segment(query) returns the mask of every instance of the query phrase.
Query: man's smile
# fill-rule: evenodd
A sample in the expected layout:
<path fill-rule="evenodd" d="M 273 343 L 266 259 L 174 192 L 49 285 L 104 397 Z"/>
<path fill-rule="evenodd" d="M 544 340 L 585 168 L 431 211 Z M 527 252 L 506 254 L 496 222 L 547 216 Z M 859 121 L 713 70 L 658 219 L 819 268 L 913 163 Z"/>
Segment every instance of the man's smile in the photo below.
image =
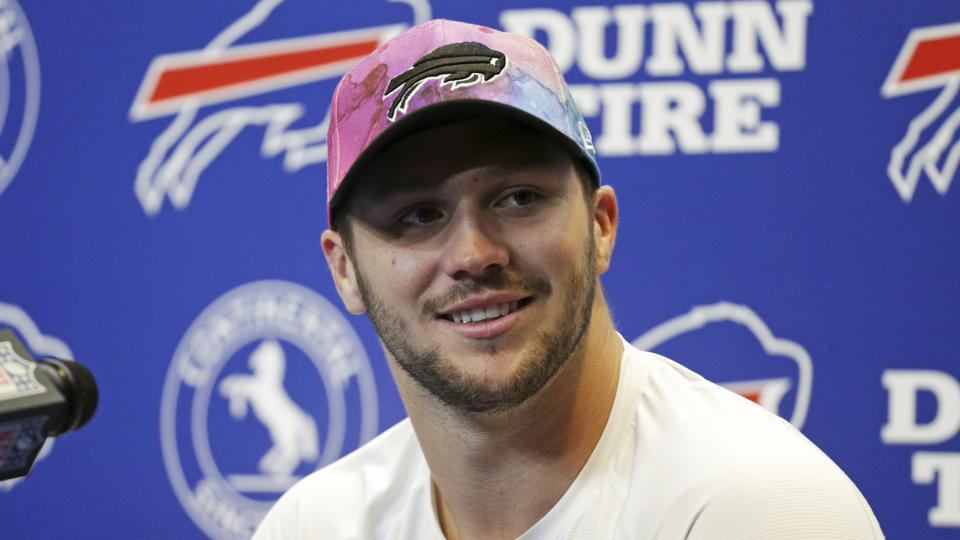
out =
<path fill-rule="evenodd" d="M 439 315 L 439 317 L 456 323 L 477 323 L 500 318 L 514 312 L 530 303 L 533 297 L 525 297 L 519 299 L 499 301 L 500 302 L 482 302 L 472 301 L 467 305 L 461 305 L 457 307 L 449 309 Z"/>
<path fill-rule="evenodd" d="M 471 298 L 445 309 L 438 313 L 436 320 L 453 330 L 460 335 L 472 339 L 489 339 L 497 337 L 505 333 L 519 321 L 526 307 L 534 301 L 534 296 L 524 296 L 519 294 L 501 293 L 477 298 Z"/>

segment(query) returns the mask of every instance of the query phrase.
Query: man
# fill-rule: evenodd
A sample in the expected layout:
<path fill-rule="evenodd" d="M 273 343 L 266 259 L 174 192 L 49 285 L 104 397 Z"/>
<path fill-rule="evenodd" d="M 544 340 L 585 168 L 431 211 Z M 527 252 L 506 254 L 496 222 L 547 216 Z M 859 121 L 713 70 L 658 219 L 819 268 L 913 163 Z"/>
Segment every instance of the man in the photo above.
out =
<path fill-rule="evenodd" d="M 262 523 L 255 538 L 414 539 L 782 538 L 879 538 L 883 536 L 865 499 L 838 467 L 788 423 L 664 358 L 634 349 L 615 331 L 598 277 L 610 266 L 619 212 L 613 189 L 600 183 L 589 133 L 550 54 L 530 39 L 468 24 L 438 20 L 409 29 L 346 73 L 334 94 L 329 137 L 328 200 L 332 228 L 323 234 L 322 245 L 339 294 L 350 313 L 367 313 L 379 334 L 409 417 L 349 456 L 301 481 L 279 500 Z"/>

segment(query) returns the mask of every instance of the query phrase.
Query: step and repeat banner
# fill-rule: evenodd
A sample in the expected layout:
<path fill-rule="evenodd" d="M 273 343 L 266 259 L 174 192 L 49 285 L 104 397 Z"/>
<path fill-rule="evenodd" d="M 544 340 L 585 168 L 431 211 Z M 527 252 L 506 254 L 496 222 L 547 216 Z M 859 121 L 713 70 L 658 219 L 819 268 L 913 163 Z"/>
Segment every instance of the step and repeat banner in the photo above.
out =
<path fill-rule="evenodd" d="M 101 393 L 100 409 L 87 427 L 46 444 L 29 478 L 0 483 L 2 538 L 247 538 L 275 499 L 297 479 L 351 451 L 405 416 L 371 324 L 341 308 L 319 245 L 326 222 L 324 183 L 329 104 L 335 83 L 350 65 L 404 28 L 433 17 L 460 19 L 532 36 L 548 47 L 565 73 L 594 136 L 604 182 L 616 187 L 621 207 L 621 225 L 612 268 L 603 280 L 619 331 L 639 346 L 671 357 L 788 419 L 829 454 L 861 488 L 889 538 L 956 538 L 960 528 L 960 187 L 953 187 L 960 156 L 960 4 L 954 0 L 897 1 L 755 0 L 638 2 L 358 0 L 347 2 L 280 0 L 89 2 L 64 3 L 0 0 L 0 327 L 12 328 L 34 355 L 78 359 L 95 373 Z"/>

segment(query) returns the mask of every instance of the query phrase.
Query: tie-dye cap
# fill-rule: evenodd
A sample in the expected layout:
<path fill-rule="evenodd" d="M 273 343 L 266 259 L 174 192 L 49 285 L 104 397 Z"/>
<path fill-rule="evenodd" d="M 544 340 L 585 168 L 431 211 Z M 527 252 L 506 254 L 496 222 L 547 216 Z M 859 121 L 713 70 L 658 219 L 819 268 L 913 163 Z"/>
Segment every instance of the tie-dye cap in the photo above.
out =
<path fill-rule="evenodd" d="M 364 162 L 400 138 L 415 131 L 461 119 L 488 116 L 507 117 L 526 124 L 544 133 L 556 135 L 556 140 L 576 158 L 581 159 L 598 185 L 600 177 L 591 136 L 556 63 L 543 46 L 529 38 L 467 23 L 438 19 L 410 28 L 393 38 L 349 70 L 340 81 L 334 93 L 328 135 L 328 162 L 327 189 L 328 217 L 332 220 L 332 211 L 342 199 L 352 173 Z"/>

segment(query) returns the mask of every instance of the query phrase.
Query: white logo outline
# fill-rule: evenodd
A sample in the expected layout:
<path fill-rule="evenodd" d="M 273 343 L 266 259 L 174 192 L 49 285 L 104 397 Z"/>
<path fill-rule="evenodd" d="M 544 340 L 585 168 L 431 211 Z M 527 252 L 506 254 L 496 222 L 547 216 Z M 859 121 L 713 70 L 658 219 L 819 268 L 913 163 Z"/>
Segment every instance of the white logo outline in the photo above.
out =
<path fill-rule="evenodd" d="M 960 22 L 912 29 L 911 30 L 881 88 L 881 93 L 886 99 L 941 87 L 942 89 L 934 101 L 910 121 L 905 135 L 891 150 L 886 173 L 905 204 L 911 202 L 924 172 L 937 192 L 942 196 L 946 195 L 960 164 L 960 140 L 951 144 L 960 125 L 960 107 L 953 111 L 935 131 L 931 139 L 918 149 L 917 145 L 923 131 L 930 127 L 944 112 L 957 96 L 960 89 L 960 69 L 952 70 L 907 81 L 900 80 L 918 47 L 921 43 L 943 37 L 960 35 Z M 944 153 L 948 153 L 942 165 L 938 165 Z M 904 164 L 911 153 L 912 157 L 904 170 Z"/>
<path fill-rule="evenodd" d="M 6 115 L 9 110 L 9 73 L 7 59 L 13 49 L 18 47 L 23 63 L 25 91 L 24 95 L 23 116 L 13 149 L 7 158 L 0 156 L 0 195 L 9 186 L 22 164 L 31 145 L 38 118 L 40 102 L 40 65 L 35 40 L 28 21 L 22 9 L 15 0 L 3 0 L 0 4 L 0 69 L 6 76 L 6 83 L 2 89 L 2 111 L 0 111 L 0 133 L 5 126 Z M 6 16 L 11 11 L 13 16 Z"/>
<path fill-rule="evenodd" d="M 184 334 L 174 353 L 163 387 L 160 415 L 161 448 L 166 472 L 178 501 L 195 524 L 210 537 L 226 539 L 243 538 L 260 520 L 273 502 L 246 498 L 220 471 L 213 457 L 207 433 L 208 405 L 226 362 L 241 348 L 252 342 L 270 338 L 286 342 L 298 348 L 310 358 L 327 389 L 328 438 L 323 441 L 324 450 L 316 464 L 318 468 L 340 457 L 346 428 L 345 405 L 338 407 L 337 400 L 342 400 L 344 387 L 339 389 L 330 382 L 355 385 L 360 408 L 359 445 L 374 437 L 378 428 L 378 396 L 371 365 L 359 337 L 337 308 L 319 294 L 299 284 L 276 280 L 262 280 L 241 285 L 221 295 L 198 315 Z M 191 450 L 201 474 L 195 482 L 189 481 L 181 457 L 181 448 Z M 215 508 L 227 504 L 234 521 L 225 525 L 221 514 L 210 514 L 210 503 Z M 189 430 L 178 430 L 178 408 L 181 403 L 190 408 L 182 421 L 190 421 Z M 190 443 L 179 443 L 185 431 L 189 431 Z M 282 492 L 288 485 L 275 484 L 273 491 Z M 264 308 L 270 301 L 284 308 Z"/>
<path fill-rule="evenodd" d="M 291 130 L 291 125 L 305 114 L 306 106 L 302 103 L 274 103 L 262 106 L 231 107 L 216 112 L 193 124 L 200 109 L 207 104 L 223 102 L 264 89 L 262 85 L 252 84 L 236 90 L 209 102 L 195 96 L 178 101 L 173 107 L 153 109 L 142 106 L 146 90 L 155 81 L 160 64 L 190 52 L 160 55 L 152 61 L 129 113 L 132 122 L 164 114 L 176 114 L 175 118 L 154 140 L 147 155 L 138 166 L 134 187 L 134 191 L 146 215 L 152 217 L 158 215 L 166 198 L 178 210 L 184 210 L 189 204 L 201 174 L 247 126 L 264 126 L 265 132 L 260 151 L 263 158 L 272 158 L 283 153 L 283 171 L 296 172 L 308 166 L 323 163 L 327 158 L 326 138 L 330 114 L 329 106 L 320 124 Z M 202 51 L 203 55 L 216 58 L 263 45 L 232 46 L 236 41 L 265 22 L 271 14 L 284 0 L 258 0 L 255 6 L 216 36 Z M 295 38 L 271 42 L 268 47 L 293 44 L 303 40 L 313 41 L 377 31 L 382 42 L 406 28 L 406 23 L 303 38 Z M 432 18 L 429 0 L 385 0 L 391 2 L 408 4 L 413 11 L 414 25 Z M 350 65 L 341 63 L 336 69 L 328 68 L 288 78 L 287 82 L 305 82 L 344 73 Z"/>
<path fill-rule="evenodd" d="M 714 304 L 696 306 L 686 313 L 668 320 L 643 333 L 631 343 L 641 350 L 652 350 L 661 344 L 685 333 L 702 328 L 708 324 L 720 322 L 734 322 L 747 328 L 759 342 L 766 354 L 789 357 L 797 364 L 798 376 L 796 400 L 791 417 L 787 420 L 799 430 L 806 421 L 812 389 L 813 365 L 809 353 L 800 345 L 793 341 L 775 336 L 763 320 L 750 308 L 745 305 L 722 301 Z M 750 381 L 753 383 L 764 382 L 773 384 L 772 390 L 781 396 L 788 390 L 783 386 L 789 382 L 784 379 L 766 379 L 761 381 Z M 720 385 L 735 390 L 738 383 Z"/>

